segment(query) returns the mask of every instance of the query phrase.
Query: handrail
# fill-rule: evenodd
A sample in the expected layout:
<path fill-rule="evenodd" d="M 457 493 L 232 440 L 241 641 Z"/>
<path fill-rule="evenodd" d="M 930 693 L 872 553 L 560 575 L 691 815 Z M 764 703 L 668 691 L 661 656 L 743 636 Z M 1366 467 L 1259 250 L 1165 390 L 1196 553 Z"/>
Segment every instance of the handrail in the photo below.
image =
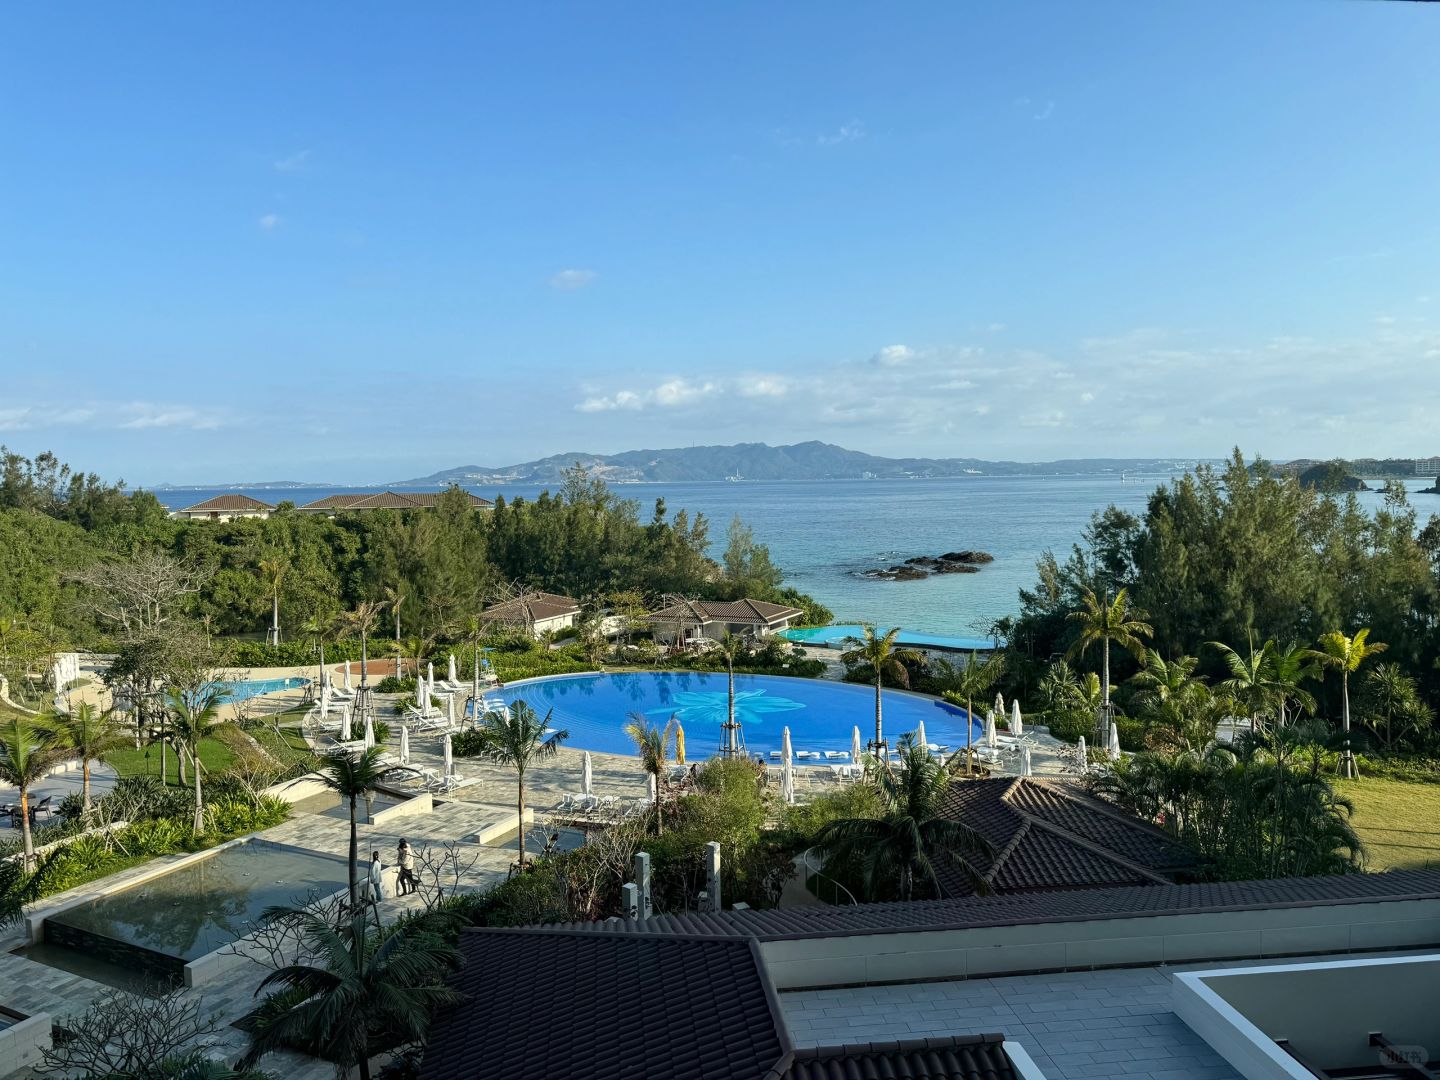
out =
<path fill-rule="evenodd" d="M 842 883 L 830 876 L 825 874 L 810 863 L 810 856 L 813 848 L 806 848 L 801 857 L 808 875 L 812 874 L 830 882 L 847 896 L 851 905 L 857 905 L 858 902 L 852 893 Z"/>

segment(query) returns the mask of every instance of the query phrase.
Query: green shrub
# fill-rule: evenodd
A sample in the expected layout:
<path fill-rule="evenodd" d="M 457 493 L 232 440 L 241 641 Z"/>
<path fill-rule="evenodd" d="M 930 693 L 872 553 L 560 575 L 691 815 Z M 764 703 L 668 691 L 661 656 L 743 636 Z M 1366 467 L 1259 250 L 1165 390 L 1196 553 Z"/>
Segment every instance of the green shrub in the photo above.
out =
<path fill-rule="evenodd" d="M 485 744 L 482 732 L 475 728 L 467 728 L 452 736 L 452 752 L 458 757 L 472 757 L 481 755 L 485 749 Z"/>
<path fill-rule="evenodd" d="M 222 797 L 209 800 L 206 807 L 207 830 L 220 836 L 233 837 L 261 830 L 279 824 L 288 819 L 291 812 L 290 805 L 282 800 L 263 796 L 258 803 L 245 798 Z"/>

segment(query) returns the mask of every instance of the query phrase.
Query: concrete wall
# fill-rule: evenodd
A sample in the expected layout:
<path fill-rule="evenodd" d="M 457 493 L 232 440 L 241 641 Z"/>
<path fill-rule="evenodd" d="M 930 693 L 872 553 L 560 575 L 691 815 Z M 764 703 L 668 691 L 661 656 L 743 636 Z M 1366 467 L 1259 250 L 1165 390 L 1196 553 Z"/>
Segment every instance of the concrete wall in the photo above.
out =
<path fill-rule="evenodd" d="M 1285 1039 L 1308 1061 L 1326 1070 L 1377 1066 L 1381 1052 L 1368 1044 L 1369 1032 L 1381 1032 L 1396 1046 L 1417 1048 L 1421 1063 L 1440 1057 L 1440 956 L 1421 956 L 1339 961 L 1185 973 L 1176 978 L 1175 991 L 1176 1013 L 1246 1077 L 1265 1078 L 1292 1075 L 1272 1068 L 1278 1055 L 1291 1070 L 1296 1063 L 1274 1045 L 1277 1039 Z"/>
<path fill-rule="evenodd" d="M 306 799 L 324 794 L 332 790 L 313 774 L 308 774 L 291 781 L 285 781 L 266 788 L 262 795 L 278 799 L 293 805 Z"/>
<path fill-rule="evenodd" d="M 1425 947 L 1440 944 L 1440 899 L 1130 918 L 943 931 L 923 931 L 762 942 L 761 949 L 771 978 L 781 990 L 1111 967 Z"/>
<path fill-rule="evenodd" d="M 0 1030 L 0 1076 L 7 1076 L 21 1069 L 40 1062 L 42 1049 L 49 1045 L 52 1022 L 49 1014 L 38 1014 L 15 1022 L 8 1027 Z"/>
<path fill-rule="evenodd" d="M 368 824 L 375 826 L 386 824 L 398 819 L 431 813 L 433 809 L 433 796 L 428 792 L 422 792 L 406 798 L 404 802 L 376 811 L 369 819 Z"/>

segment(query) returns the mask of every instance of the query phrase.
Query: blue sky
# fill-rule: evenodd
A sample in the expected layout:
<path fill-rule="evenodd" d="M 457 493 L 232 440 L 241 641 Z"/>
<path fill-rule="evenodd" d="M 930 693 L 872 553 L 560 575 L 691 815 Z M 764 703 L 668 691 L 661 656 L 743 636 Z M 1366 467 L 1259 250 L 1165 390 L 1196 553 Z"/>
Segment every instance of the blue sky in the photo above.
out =
<path fill-rule="evenodd" d="M 294 478 L 361 482 L 396 479 L 462 463 L 498 465 L 563 451 L 818 438 L 873 452 L 1042 459 L 1060 456 L 1221 455 L 1233 444 L 1271 456 L 1439 453 L 1440 394 L 1440 75 L 1440 5 L 1316 0 L 1055 3 L 618 5 L 427 5 L 422 13 L 377 5 L 173 4 L 11 7 L 0 46 L 0 441 L 141 483 Z"/>

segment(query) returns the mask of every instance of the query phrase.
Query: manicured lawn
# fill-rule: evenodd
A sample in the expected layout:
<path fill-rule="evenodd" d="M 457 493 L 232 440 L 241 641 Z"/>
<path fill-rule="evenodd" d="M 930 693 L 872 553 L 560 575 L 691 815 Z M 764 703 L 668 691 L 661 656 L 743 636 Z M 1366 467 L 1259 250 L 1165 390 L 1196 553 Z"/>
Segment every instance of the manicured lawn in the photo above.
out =
<path fill-rule="evenodd" d="M 145 775 L 160 776 L 161 747 L 157 745 L 143 746 L 138 752 L 131 747 L 111 753 L 107 759 L 120 776 Z M 200 750 L 201 761 L 210 774 L 218 773 L 228 767 L 234 760 L 234 751 L 224 743 L 214 738 L 201 741 Z M 178 763 L 174 750 L 167 748 L 165 752 L 167 783 L 178 783 Z"/>
<path fill-rule="evenodd" d="M 1367 870 L 1418 868 L 1440 866 L 1440 785 L 1371 778 L 1358 781 L 1335 781 L 1336 790 L 1354 801 L 1355 812 L 1352 822 L 1367 848 Z"/>

